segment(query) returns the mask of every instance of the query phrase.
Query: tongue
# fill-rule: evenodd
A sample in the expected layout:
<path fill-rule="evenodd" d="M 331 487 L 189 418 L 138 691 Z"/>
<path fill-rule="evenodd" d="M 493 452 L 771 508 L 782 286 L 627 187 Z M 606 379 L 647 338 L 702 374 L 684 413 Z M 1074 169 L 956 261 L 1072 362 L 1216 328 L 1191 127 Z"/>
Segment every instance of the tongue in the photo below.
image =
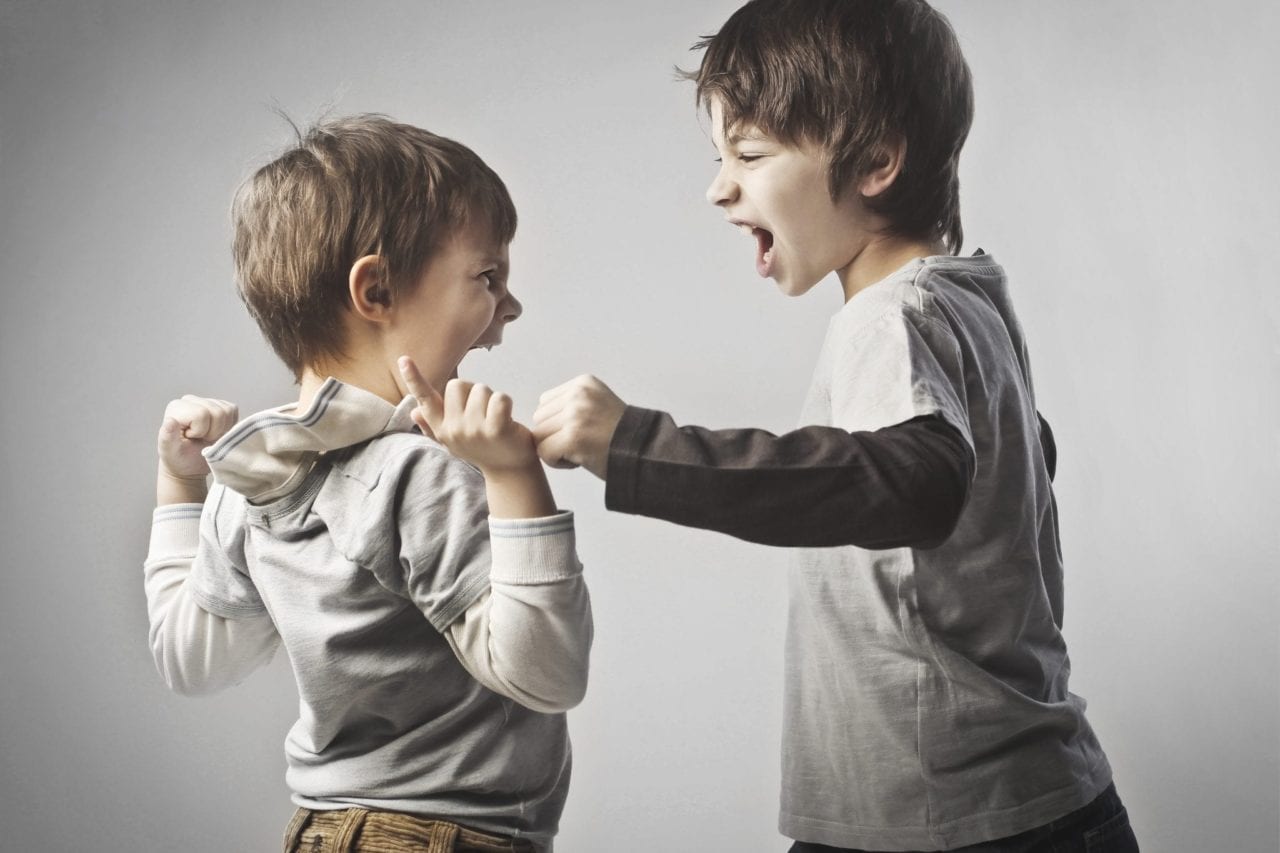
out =
<path fill-rule="evenodd" d="M 763 229 L 755 228 L 753 234 L 757 240 L 757 251 L 756 266 L 758 274 L 762 277 L 768 277 L 770 273 L 773 259 L 772 251 L 773 245 L 773 234 Z"/>

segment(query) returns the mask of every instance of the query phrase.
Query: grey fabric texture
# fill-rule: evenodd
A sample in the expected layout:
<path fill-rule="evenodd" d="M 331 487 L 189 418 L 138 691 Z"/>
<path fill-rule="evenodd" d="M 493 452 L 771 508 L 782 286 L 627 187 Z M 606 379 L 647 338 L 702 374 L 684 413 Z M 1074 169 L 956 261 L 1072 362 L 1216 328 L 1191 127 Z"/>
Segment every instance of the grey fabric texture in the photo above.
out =
<path fill-rule="evenodd" d="M 490 587 L 491 531 L 533 555 L 547 551 L 547 539 L 573 536 L 572 516 L 489 522 L 482 475 L 412 428 L 410 398 L 397 407 L 359 389 L 329 380 L 307 412 L 267 411 L 247 419 L 206 452 L 216 479 L 202 518 L 200 547 L 189 578 L 198 603 L 210 612 L 230 618 L 269 612 L 290 658 L 299 690 L 300 716 L 286 738 L 287 782 L 298 805 L 319 810 L 356 806 L 446 818 L 481 830 L 523 837 L 547 848 L 556 830 L 567 792 L 571 761 L 565 715 L 534 712 L 480 685 L 463 667 L 441 633 Z M 267 499 L 252 503 L 228 484 Z M 581 571 L 570 549 L 568 570 Z"/>
<path fill-rule="evenodd" d="M 1003 270 L 990 256 L 920 258 L 856 295 L 832 318 L 800 423 L 869 431 L 930 414 L 944 418 L 962 434 L 975 454 L 973 481 L 956 528 L 939 547 L 868 550 L 852 546 L 793 550 L 786 658 L 780 831 L 791 838 L 828 845 L 889 851 L 946 849 L 1014 834 L 1047 823 L 1088 803 L 1110 784 L 1111 768 L 1085 717 L 1085 700 L 1068 692 L 1069 660 L 1063 634 L 1063 570 L 1057 522 L 1023 333 L 1011 303 Z"/>

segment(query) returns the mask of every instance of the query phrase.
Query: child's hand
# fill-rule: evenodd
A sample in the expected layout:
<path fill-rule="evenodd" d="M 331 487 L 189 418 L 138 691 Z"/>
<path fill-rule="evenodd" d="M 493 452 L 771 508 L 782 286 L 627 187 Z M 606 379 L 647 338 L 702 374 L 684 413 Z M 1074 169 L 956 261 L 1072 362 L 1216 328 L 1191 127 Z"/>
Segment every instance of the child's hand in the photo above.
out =
<path fill-rule="evenodd" d="M 494 392 L 485 385 L 471 383 L 455 378 L 447 383 L 443 397 L 426 381 L 410 357 L 404 356 L 399 361 L 400 370 L 409 390 L 417 399 L 419 405 L 412 413 L 413 420 L 424 432 L 437 440 L 456 456 L 474 465 L 486 474 L 525 469 L 539 464 L 533 436 L 527 428 L 512 418 L 512 400 L 508 394 Z"/>
<path fill-rule="evenodd" d="M 550 466 L 564 468 L 583 466 L 603 480 L 606 476 L 608 449 L 614 432 L 627 405 L 603 383 L 591 375 L 583 375 L 544 393 L 533 418 L 533 429 L 539 456 Z"/>
<path fill-rule="evenodd" d="M 210 469 L 201 452 L 225 434 L 238 421 L 238 408 L 226 401 L 186 395 L 167 404 L 157 440 L 159 464 L 158 504 L 202 501 L 205 493 L 205 479 Z"/>

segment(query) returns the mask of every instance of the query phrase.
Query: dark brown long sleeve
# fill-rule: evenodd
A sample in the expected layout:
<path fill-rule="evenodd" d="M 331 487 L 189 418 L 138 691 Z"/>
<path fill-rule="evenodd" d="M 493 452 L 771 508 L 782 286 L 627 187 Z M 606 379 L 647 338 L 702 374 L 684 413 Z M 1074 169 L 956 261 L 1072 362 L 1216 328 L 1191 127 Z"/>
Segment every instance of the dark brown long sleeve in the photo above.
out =
<path fill-rule="evenodd" d="M 852 545 L 870 549 L 938 546 L 951 532 L 965 503 L 973 470 L 972 453 L 960 433 L 939 417 L 923 417 L 872 432 L 849 432 L 836 428 L 812 426 L 779 435 L 756 429 L 710 430 L 694 426 L 677 427 L 668 413 L 628 406 L 614 434 L 608 458 L 606 504 L 609 509 L 666 520 L 686 526 L 718 531 L 749 541 L 770 545 L 820 547 Z"/>

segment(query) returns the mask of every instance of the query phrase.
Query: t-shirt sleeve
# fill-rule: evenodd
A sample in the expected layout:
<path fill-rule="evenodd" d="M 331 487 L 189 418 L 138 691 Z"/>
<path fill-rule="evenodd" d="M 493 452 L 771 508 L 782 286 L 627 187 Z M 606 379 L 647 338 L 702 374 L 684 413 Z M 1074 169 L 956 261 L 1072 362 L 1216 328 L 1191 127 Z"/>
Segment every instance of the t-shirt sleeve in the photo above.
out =
<path fill-rule="evenodd" d="M 896 305 L 860 328 L 838 336 L 831 366 L 831 425 L 850 431 L 875 430 L 927 416 L 938 416 L 959 432 L 972 452 L 974 444 L 969 424 L 961 350 L 956 336 L 943 321 L 911 308 Z"/>
<path fill-rule="evenodd" d="M 483 476 L 474 468 L 436 446 L 424 444 L 399 458 L 391 470 L 384 473 L 381 485 L 391 489 L 389 510 L 380 516 L 383 527 L 394 520 L 393 546 L 376 570 L 383 585 L 411 599 L 436 629 L 442 632 L 490 586 L 491 553 L 486 495 Z M 373 503 L 374 516 L 382 511 Z M 369 523 L 378 524 L 375 516 Z"/>
<path fill-rule="evenodd" d="M 265 606 L 249 574 L 244 554 L 245 511 L 242 499 L 222 485 L 214 484 L 201 511 L 199 543 L 189 578 L 193 596 L 199 606 L 210 613 L 232 619 L 261 615 L 266 612 Z"/>

